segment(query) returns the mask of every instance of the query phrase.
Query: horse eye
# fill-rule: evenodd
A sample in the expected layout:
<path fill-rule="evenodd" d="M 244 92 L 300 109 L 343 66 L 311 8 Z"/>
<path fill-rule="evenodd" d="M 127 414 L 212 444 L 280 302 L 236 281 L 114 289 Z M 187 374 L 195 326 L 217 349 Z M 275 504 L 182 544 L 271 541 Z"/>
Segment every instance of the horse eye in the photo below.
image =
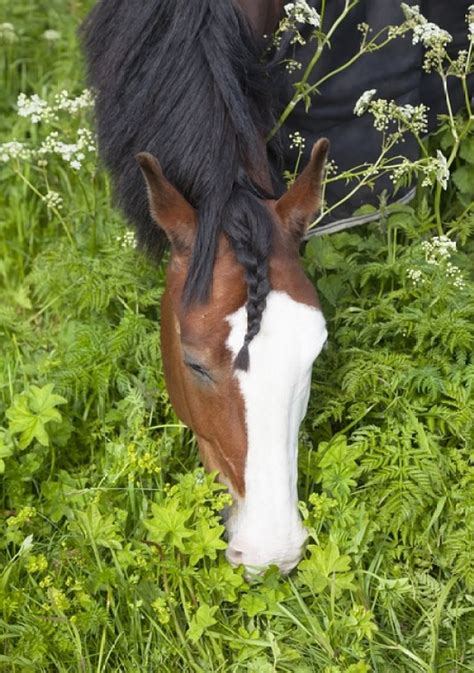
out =
<path fill-rule="evenodd" d="M 212 378 L 207 370 L 197 363 L 186 360 L 185 359 L 185 364 L 191 369 L 200 377 L 205 380 L 212 381 Z"/>

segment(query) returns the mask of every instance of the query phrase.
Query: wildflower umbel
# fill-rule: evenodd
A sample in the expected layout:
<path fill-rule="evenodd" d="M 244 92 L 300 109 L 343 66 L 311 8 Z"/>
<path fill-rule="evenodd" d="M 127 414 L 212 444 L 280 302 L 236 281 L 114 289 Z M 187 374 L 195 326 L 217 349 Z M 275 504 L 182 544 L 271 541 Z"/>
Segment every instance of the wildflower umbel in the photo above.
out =
<path fill-rule="evenodd" d="M 53 110 L 46 101 L 36 94 L 28 96 L 23 93 L 20 93 L 17 100 L 17 104 L 18 114 L 20 117 L 29 118 L 33 124 L 37 124 L 42 121 L 50 121 L 54 115 Z"/>
<path fill-rule="evenodd" d="M 61 210 L 63 205 L 63 199 L 60 194 L 54 191 L 50 190 L 42 198 L 42 199 L 46 206 L 50 209 Z"/>
<path fill-rule="evenodd" d="M 302 151 L 304 150 L 305 146 L 305 140 L 301 134 L 297 131 L 294 132 L 289 134 L 290 141 L 291 139 L 290 149 L 292 149 L 296 148 Z"/>
<path fill-rule="evenodd" d="M 355 115 L 360 117 L 367 111 L 372 100 L 377 92 L 377 89 L 371 89 L 364 92 L 359 98 L 354 107 L 353 111 Z"/>
<path fill-rule="evenodd" d="M 387 131 L 392 123 L 398 132 L 402 133 L 409 130 L 418 134 L 427 132 L 427 114 L 428 108 L 423 104 L 415 106 L 409 104 L 399 105 L 394 101 L 390 101 L 381 98 L 374 99 L 376 92 L 374 88 L 363 93 L 359 98 L 354 107 L 354 115 L 361 116 L 367 112 L 373 116 L 374 120 L 374 127 L 380 131 Z"/>
<path fill-rule="evenodd" d="M 0 43 L 2 42 L 8 44 L 12 44 L 18 41 L 18 37 L 16 33 L 14 25 L 7 22 L 0 24 Z"/>
<path fill-rule="evenodd" d="M 466 17 L 466 19 L 468 26 L 469 39 L 472 43 L 474 40 L 474 5 L 470 5 L 468 9 L 468 13 Z"/>
<path fill-rule="evenodd" d="M 320 17 L 315 8 L 309 6 L 306 0 L 296 0 L 296 3 L 287 3 L 284 7 L 285 12 L 289 18 L 297 23 L 308 24 L 318 28 L 320 25 Z"/>
<path fill-rule="evenodd" d="M 422 248 L 425 253 L 425 258 L 428 263 L 434 265 L 438 265 L 443 260 L 449 259 L 452 253 L 457 250 L 456 242 L 451 240 L 448 236 L 442 235 L 444 236 L 436 236 L 431 239 L 431 241 L 423 241 L 421 245 Z"/>
<path fill-rule="evenodd" d="M 27 160 L 31 158 L 31 150 L 23 143 L 16 141 L 11 141 L 0 145 L 0 163 L 6 163 L 12 160 Z"/>
<path fill-rule="evenodd" d="M 29 96 L 20 92 L 17 101 L 18 116 L 28 118 L 32 123 L 37 124 L 41 122 L 49 122 L 58 119 L 58 112 L 66 112 L 72 115 L 76 115 L 81 111 L 92 108 L 94 100 L 92 93 L 89 89 L 85 89 L 78 97 L 71 97 L 67 91 L 63 90 L 55 96 L 53 105 L 48 104 L 48 102 L 36 94 Z"/>
<path fill-rule="evenodd" d="M 120 244 L 123 249 L 137 248 L 137 242 L 135 234 L 133 231 L 128 231 L 121 235 L 117 236 L 116 239 Z"/>
<path fill-rule="evenodd" d="M 421 246 L 425 256 L 425 262 L 432 267 L 435 272 L 437 267 L 440 272 L 445 274 L 446 278 L 450 281 L 455 288 L 462 289 L 465 285 L 465 281 L 461 269 L 450 261 L 451 255 L 457 251 L 456 242 L 452 240 L 446 235 L 432 237 L 430 241 L 422 241 Z M 425 284 L 429 277 L 420 269 L 407 269 L 407 276 L 415 286 L 420 286 Z"/>
<path fill-rule="evenodd" d="M 49 42 L 54 42 L 58 41 L 61 37 L 61 33 L 60 32 L 53 29 L 49 29 L 43 32 L 42 38 Z"/>
<path fill-rule="evenodd" d="M 408 278 L 412 281 L 415 286 L 424 284 L 426 279 L 425 279 L 421 270 L 417 269 L 409 269 L 408 268 L 407 273 Z"/>
<path fill-rule="evenodd" d="M 77 132 L 76 142 L 72 143 L 65 143 L 59 139 L 59 134 L 56 130 L 50 133 L 41 145 L 38 151 L 38 155 L 43 156 L 49 154 L 54 154 L 58 155 L 75 170 L 79 170 L 86 157 L 86 152 L 93 152 L 96 150 L 92 132 L 88 129 L 84 128 L 79 128 Z"/>
<path fill-rule="evenodd" d="M 450 33 L 440 27 L 436 24 L 428 21 L 421 13 L 418 5 L 410 6 L 402 2 L 401 7 L 406 19 L 406 26 L 413 31 L 412 41 L 413 45 L 421 44 L 425 47 L 426 51 L 423 65 L 423 69 L 429 72 L 434 69 L 440 71 L 442 68 L 442 63 L 446 55 L 446 45 L 452 41 L 452 37 Z"/>

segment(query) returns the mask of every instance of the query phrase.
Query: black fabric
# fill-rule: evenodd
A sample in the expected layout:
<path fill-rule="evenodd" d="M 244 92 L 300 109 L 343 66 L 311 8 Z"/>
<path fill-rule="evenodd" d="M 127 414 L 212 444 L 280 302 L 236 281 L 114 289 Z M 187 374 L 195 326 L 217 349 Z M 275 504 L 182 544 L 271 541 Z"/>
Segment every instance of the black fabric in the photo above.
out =
<path fill-rule="evenodd" d="M 282 138 L 285 168 L 293 170 L 298 151 L 290 148 L 289 132 L 299 131 L 306 141 L 304 160 L 308 160 L 312 145 L 322 135 L 331 140 L 331 156 L 341 171 L 366 161 L 374 161 L 379 155 L 381 134 L 373 128 L 371 115 L 357 117 L 353 113 L 354 105 L 364 91 L 376 88 L 378 97 L 394 100 L 399 104 L 425 104 L 430 107 L 429 118 L 430 131 L 435 127 L 437 115 L 447 112 L 440 77 L 423 72 L 423 47 L 412 44 L 412 32 L 389 43 L 382 51 L 363 56 L 350 67 L 323 84 L 308 113 L 302 103 L 298 104 L 282 131 Z M 356 25 L 367 22 L 374 33 L 390 24 L 401 24 L 404 19 L 399 0 L 362 0 L 339 27 L 332 40 L 331 48 L 324 51 L 309 80 L 310 85 L 349 60 L 358 50 L 362 36 Z M 468 46 L 466 16 L 472 0 L 426 0 L 418 3 L 408 2 L 409 5 L 419 4 L 421 13 L 430 21 L 438 24 L 454 37 L 448 48 L 451 55 Z M 295 59 L 304 65 L 291 76 L 281 67 L 279 80 L 281 111 L 292 96 L 292 83 L 297 82 L 314 53 L 314 41 L 305 46 L 288 44 L 288 39 L 280 49 L 279 57 Z M 392 194 L 393 186 L 388 178 L 378 180 L 374 190 L 363 189 L 325 220 L 325 222 L 350 217 L 359 206 L 368 203 L 377 205 L 380 192 L 385 189 Z M 323 29 L 331 25 L 344 8 L 344 0 L 330 0 L 327 4 Z M 326 196 L 329 204 L 335 203 L 347 193 L 348 185 L 338 182 L 328 186 Z M 412 159 L 418 157 L 418 147 L 415 140 L 408 138 L 396 151 Z M 459 109 L 463 102 L 462 90 L 455 79 L 451 77 L 451 94 L 455 109 Z M 309 4 L 320 10 L 320 0 L 309 0 Z M 305 27 L 301 34 L 309 36 L 312 27 Z M 395 197 L 400 198 L 406 191 L 400 190 Z"/>

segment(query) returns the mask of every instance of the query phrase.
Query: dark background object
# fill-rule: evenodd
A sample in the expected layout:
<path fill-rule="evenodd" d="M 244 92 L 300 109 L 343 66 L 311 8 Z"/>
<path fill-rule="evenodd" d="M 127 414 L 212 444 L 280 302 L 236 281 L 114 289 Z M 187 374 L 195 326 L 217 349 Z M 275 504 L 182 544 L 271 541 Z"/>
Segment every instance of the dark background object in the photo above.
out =
<path fill-rule="evenodd" d="M 371 115 L 354 116 L 353 108 L 361 94 L 367 90 L 377 89 L 376 97 L 394 100 L 399 104 L 417 105 L 423 103 L 429 106 L 429 131 L 435 128 L 437 115 L 447 112 L 440 76 L 424 72 L 422 68 L 424 50 L 422 46 L 412 44 L 412 32 L 389 43 L 382 51 L 363 56 L 348 68 L 322 85 L 309 111 L 305 111 L 303 102 L 298 104 L 282 130 L 281 137 L 285 167 L 291 171 L 295 165 L 298 150 L 290 148 L 289 134 L 298 130 L 306 141 L 304 161 L 308 160 L 312 145 L 322 135 L 331 140 L 331 156 L 340 170 L 346 170 L 363 162 L 374 162 L 379 155 L 381 135 L 373 126 Z M 389 24 L 401 24 L 404 20 L 400 0 L 363 0 L 351 11 L 349 16 L 338 28 L 331 42 L 331 49 L 325 49 L 309 80 L 310 84 L 317 82 L 322 76 L 347 62 L 358 50 L 362 36 L 357 27 L 360 23 L 368 23 L 374 34 Z M 454 37 L 447 48 L 451 55 L 468 46 L 466 16 L 471 0 L 426 0 L 419 4 L 421 13 L 430 21 L 445 29 Z M 280 109 L 284 109 L 293 92 L 292 83 L 297 82 L 314 53 L 314 42 L 304 45 L 291 45 L 288 38 L 282 43 L 278 58 L 293 58 L 303 64 L 303 68 L 290 75 L 280 65 L 279 90 Z M 387 177 L 378 180 L 374 190 L 364 188 L 324 220 L 324 224 L 351 217 L 356 209 L 367 203 L 377 205 L 380 193 L 385 189 L 393 194 L 393 185 Z M 327 1 L 323 30 L 331 26 L 344 8 L 344 0 Z M 342 181 L 328 185 L 326 196 L 329 204 L 337 202 L 347 193 L 348 186 Z M 415 140 L 407 135 L 407 140 L 394 151 L 412 159 L 418 158 L 418 147 Z M 456 79 L 451 78 L 450 91 L 453 108 L 457 110 L 463 105 L 463 92 Z M 302 35 L 308 38 L 312 30 L 310 26 L 303 26 Z M 320 11 L 320 0 L 309 0 L 309 4 Z M 400 189 L 396 195 L 397 200 L 409 191 Z"/>

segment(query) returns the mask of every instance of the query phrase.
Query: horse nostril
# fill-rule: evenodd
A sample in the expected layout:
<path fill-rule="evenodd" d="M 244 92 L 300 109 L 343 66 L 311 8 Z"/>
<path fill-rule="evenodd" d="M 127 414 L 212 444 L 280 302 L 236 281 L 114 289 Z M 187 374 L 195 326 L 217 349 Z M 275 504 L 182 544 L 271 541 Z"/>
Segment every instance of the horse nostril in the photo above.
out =
<path fill-rule="evenodd" d="M 243 552 L 231 546 L 229 546 L 226 552 L 227 559 L 232 565 L 237 566 L 243 563 Z"/>

